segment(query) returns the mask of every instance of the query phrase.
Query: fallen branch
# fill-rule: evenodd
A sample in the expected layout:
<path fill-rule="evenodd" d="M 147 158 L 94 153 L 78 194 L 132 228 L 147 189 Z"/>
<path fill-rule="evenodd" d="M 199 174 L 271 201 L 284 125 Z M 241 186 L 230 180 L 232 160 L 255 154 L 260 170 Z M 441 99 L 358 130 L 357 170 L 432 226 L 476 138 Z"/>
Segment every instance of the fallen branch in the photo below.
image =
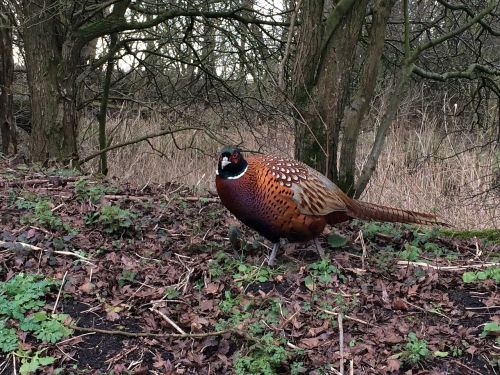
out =
<path fill-rule="evenodd" d="M 343 314 L 343 318 L 363 324 L 368 325 L 373 327 L 377 327 L 377 325 L 375 325 L 366 321 L 347 315 Z M 320 308 L 317 309 L 327 314 L 337 316 L 340 314 L 338 313 L 333 311 Z"/>
<path fill-rule="evenodd" d="M 14 181 L 10 181 L 6 182 L 0 181 L 0 186 L 14 187 L 14 186 L 37 185 L 41 185 L 49 183 L 56 185 L 63 185 L 63 183 L 76 181 L 82 177 L 80 176 L 70 176 L 66 177 L 58 176 L 41 179 L 19 180 Z"/>
<path fill-rule="evenodd" d="M 213 336 L 217 336 L 222 335 L 228 333 L 238 333 L 232 330 L 226 330 L 210 332 L 202 333 L 186 333 L 182 334 L 178 333 L 161 333 L 139 332 L 131 332 L 120 330 L 110 330 L 95 328 L 82 327 L 71 325 L 68 327 L 76 331 L 94 333 L 98 333 L 114 335 L 120 335 L 130 337 L 146 337 L 169 338 L 203 338 Z"/>
<path fill-rule="evenodd" d="M 486 263 L 472 264 L 460 266 L 439 266 L 423 262 L 401 261 L 397 261 L 397 265 L 401 267 L 415 266 L 425 268 L 429 268 L 437 270 L 446 271 L 463 271 L 470 268 L 484 268 L 496 266 L 500 266 L 500 263 L 490 262 L 491 263 Z"/>
<path fill-rule="evenodd" d="M 410 302 L 405 299 L 402 299 L 403 302 L 419 310 L 427 313 L 431 313 L 445 318 L 449 320 L 450 323 L 452 320 L 451 318 L 444 314 L 434 310 L 429 310 L 421 307 Z"/>
<path fill-rule="evenodd" d="M 220 202 L 220 199 L 218 198 L 197 197 L 180 197 L 181 200 L 190 201 L 198 201 L 210 203 L 215 203 Z"/>
<path fill-rule="evenodd" d="M 84 158 L 79 162 L 81 165 L 99 156 L 112 150 L 144 141 L 149 139 L 154 138 L 161 136 L 170 134 L 174 134 L 178 132 L 190 130 L 198 130 L 205 131 L 206 129 L 200 127 L 196 127 L 192 126 L 193 127 L 187 127 L 179 129 L 173 129 L 175 130 L 170 129 L 155 133 L 145 135 L 141 137 L 120 143 L 107 147 Z"/>
<path fill-rule="evenodd" d="M 338 320 L 339 338 L 340 362 L 340 366 L 339 371 L 341 375 L 344 375 L 344 359 L 345 361 L 344 354 L 344 336 L 343 325 L 342 316 L 344 316 L 340 313 L 339 312 L 337 316 Z"/>
<path fill-rule="evenodd" d="M 166 321 L 180 334 L 184 335 L 187 333 L 181 329 L 178 325 L 165 314 L 162 312 L 154 308 L 150 308 L 149 310 L 158 314 L 159 315 Z"/>
<path fill-rule="evenodd" d="M 66 255 L 70 256 L 75 257 L 88 264 L 94 265 L 88 259 L 88 258 L 76 253 L 68 251 L 56 250 L 49 250 L 38 247 L 37 246 L 21 242 L 13 241 L 15 242 L 8 242 L 0 240 L 0 247 L 3 247 L 7 249 L 15 248 L 16 247 L 20 247 L 22 250 L 33 251 L 53 252 L 55 254 L 62 255 Z"/>

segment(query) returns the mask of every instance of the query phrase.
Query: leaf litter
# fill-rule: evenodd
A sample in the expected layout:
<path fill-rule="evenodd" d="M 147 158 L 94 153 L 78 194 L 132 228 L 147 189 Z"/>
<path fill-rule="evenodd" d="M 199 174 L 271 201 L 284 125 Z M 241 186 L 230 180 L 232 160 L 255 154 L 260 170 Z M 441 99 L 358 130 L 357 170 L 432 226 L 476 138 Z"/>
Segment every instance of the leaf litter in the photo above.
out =
<path fill-rule="evenodd" d="M 66 176 L 55 170 L 36 171 L 3 163 L 0 167 L 0 278 L 4 282 L 21 272 L 34 273 L 64 281 L 56 310 L 71 316 L 73 325 L 78 327 L 70 338 L 51 344 L 27 338 L 21 330 L 18 334 L 24 344 L 53 356 L 56 362 L 45 366 L 44 373 L 99 374 L 194 374 L 253 373 L 336 374 L 342 367 L 345 373 L 372 374 L 499 374 L 499 344 L 494 335 L 481 335 L 486 322 L 499 322 L 498 280 L 488 279 L 466 284 L 461 277 L 466 270 L 478 271 L 481 264 L 499 262 L 499 245 L 478 239 L 462 240 L 436 235 L 429 236 L 428 231 L 405 226 L 388 227 L 354 221 L 335 227 L 334 247 L 328 252 L 329 262 L 321 261 L 309 244 L 290 244 L 280 256 L 277 268 L 269 269 L 266 265 L 267 243 L 245 227 L 240 227 L 242 248 L 233 251 L 228 238 L 229 226 L 237 223 L 213 196 L 199 197 L 187 188 L 175 184 L 137 188 L 115 185 L 86 176 Z M 11 356 L 0 353 L 0 371 L 13 373 Z M 45 308 L 49 313 L 54 307 L 58 290 L 50 290 Z M 40 200 L 49 201 L 49 210 L 34 212 L 34 205 Z M 111 205 L 120 208 L 103 217 L 102 207 Z"/>

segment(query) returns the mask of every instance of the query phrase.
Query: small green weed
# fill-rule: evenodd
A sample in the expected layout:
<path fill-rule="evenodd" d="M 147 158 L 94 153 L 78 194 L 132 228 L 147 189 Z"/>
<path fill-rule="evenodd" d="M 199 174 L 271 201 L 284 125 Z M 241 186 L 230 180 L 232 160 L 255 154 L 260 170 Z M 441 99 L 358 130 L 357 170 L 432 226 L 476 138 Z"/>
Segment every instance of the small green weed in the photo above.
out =
<path fill-rule="evenodd" d="M 385 249 L 375 254 L 375 259 L 374 257 L 376 267 L 380 272 L 385 273 L 390 273 L 393 271 L 395 263 L 394 251 L 393 251 L 392 247 L 386 247 Z"/>
<path fill-rule="evenodd" d="M 341 236 L 334 232 L 332 232 L 328 237 L 328 245 L 332 248 L 338 248 L 343 246 L 346 245 L 347 241 L 347 240 L 345 237 Z"/>
<path fill-rule="evenodd" d="M 86 179 L 82 177 L 75 184 L 75 192 L 78 201 L 85 201 L 89 200 L 91 203 L 95 204 L 99 203 L 104 195 L 111 193 L 115 193 L 118 191 L 115 187 L 100 185 L 90 186 Z"/>
<path fill-rule="evenodd" d="M 129 210 L 120 208 L 119 206 L 111 205 L 106 205 L 101 207 L 100 211 L 98 213 L 88 214 L 85 220 L 86 224 L 92 224 L 97 223 L 102 225 L 105 232 L 111 234 L 121 233 L 128 229 L 132 227 L 133 221 L 137 215 Z"/>
<path fill-rule="evenodd" d="M 180 294 L 179 290 L 176 289 L 172 287 L 167 287 L 165 291 L 165 294 L 164 294 L 167 299 L 173 299 L 177 298 Z"/>
<path fill-rule="evenodd" d="M 402 235 L 402 231 L 398 229 L 392 224 L 387 222 L 383 223 L 373 221 L 367 222 L 363 224 L 362 229 L 364 239 L 370 240 L 374 238 L 376 234 L 380 233 L 390 235 L 397 239 L 401 238 Z"/>
<path fill-rule="evenodd" d="M 464 283 L 471 283 L 479 281 L 483 281 L 489 279 L 493 279 L 496 283 L 500 283 L 500 267 L 492 267 L 480 271 L 476 271 L 464 272 L 462 277 Z"/>
<path fill-rule="evenodd" d="M 228 271 L 232 269 L 234 261 L 225 253 L 222 251 L 218 251 L 215 255 L 214 259 L 210 261 L 209 266 L 209 271 L 211 278 L 215 279 L 219 278 L 223 275 Z"/>
<path fill-rule="evenodd" d="M 31 351 L 25 351 L 20 348 L 13 354 L 21 359 L 21 365 L 19 371 L 20 374 L 23 375 L 35 373 L 40 369 L 40 367 L 49 365 L 55 362 L 55 358 L 51 356 L 42 356 L 44 350 L 37 351 L 32 354 Z"/>
<path fill-rule="evenodd" d="M 333 275 L 337 275 L 338 278 L 344 283 L 346 279 L 345 277 L 338 268 L 331 264 L 329 260 L 325 259 L 313 263 L 308 266 L 309 275 L 305 277 L 304 281 L 306 286 L 309 290 L 314 291 L 316 287 L 316 284 L 320 284 L 325 285 L 330 284 L 333 280 Z"/>
<path fill-rule="evenodd" d="M 399 253 L 399 256 L 403 259 L 409 261 L 416 261 L 420 258 L 421 254 L 421 249 L 416 246 L 406 243 L 403 250 Z"/>
<path fill-rule="evenodd" d="M 497 336 L 496 337 L 496 341 L 499 346 L 500 344 L 500 325 L 496 322 L 492 321 L 485 324 L 483 328 L 483 332 L 479 335 L 482 337 L 485 337 L 489 335 Z"/>
<path fill-rule="evenodd" d="M 32 332 L 35 337 L 41 341 L 54 343 L 71 334 L 72 330 L 65 325 L 68 316 L 64 314 L 53 314 L 49 315 L 41 309 L 45 304 L 44 298 L 50 287 L 56 284 L 54 282 L 44 279 L 37 275 L 20 273 L 5 283 L 0 284 L 0 350 L 4 352 L 10 352 L 16 349 L 18 340 L 16 328 L 25 332 Z"/>
<path fill-rule="evenodd" d="M 132 283 L 137 275 L 137 273 L 135 271 L 127 269 L 123 269 L 118 279 L 118 283 L 120 287 L 120 288 L 127 284 L 128 284 Z"/>
<path fill-rule="evenodd" d="M 415 364 L 427 358 L 431 354 L 427 346 L 427 341 L 425 340 L 418 339 L 414 332 L 410 332 L 408 335 L 408 339 L 404 349 L 406 350 L 401 353 L 401 357 L 403 360 L 412 364 Z"/>
<path fill-rule="evenodd" d="M 244 263 L 239 263 L 237 269 L 237 273 L 232 276 L 238 286 L 245 286 L 249 284 L 259 282 L 261 283 L 271 281 L 274 277 L 278 275 L 282 269 L 278 268 L 274 269 L 267 266 L 248 265 Z"/>
<path fill-rule="evenodd" d="M 276 373 L 277 367 L 288 359 L 289 354 L 285 348 L 285 344 L 281 339 L 277 339 L 270 333 L 265 333 L 258 341 L 258 345 L 255 345 L 251 351 L 244 356 L 237 354 L 234 360 L 234 370 L 236 375 L 255 374 L 260 374 L 271 375 Z"/>
<path fill-rule="evenodd" d="M 39 199 L 36 203 L 29 201 L 20 201 L 22 208 L 34 209 L 34 212 L 22 216 L 20 220 L 23 225 L 30 225 L 43 227 L 50 230 L 64 230 L 68 232 L 72 232 L 72 228 L 65 223 L 63 223 L 61 219 L 53 213 L 52 208 L 52 204 L 48 201 L 43 199 Z"/>
<path fill-rule="evenodd" d="M 39 197 L 35 194 L 30 192 L 22 192 L 24 193 L 20 196 L 16 197 L 14 201 L 13 199 L 12 205 L 14 205 L 19 209 L 33 209 L 38 201 L 39 201 Z M 14 194 L 16 193 L 13 190 Z"/>

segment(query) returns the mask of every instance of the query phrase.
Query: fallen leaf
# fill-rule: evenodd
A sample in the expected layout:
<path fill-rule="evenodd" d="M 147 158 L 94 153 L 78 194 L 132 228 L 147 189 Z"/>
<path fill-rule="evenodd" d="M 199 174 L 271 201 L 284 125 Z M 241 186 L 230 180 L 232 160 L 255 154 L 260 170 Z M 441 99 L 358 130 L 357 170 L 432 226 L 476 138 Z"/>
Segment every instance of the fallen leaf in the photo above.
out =
<path fill-rule="evenodd" d="M 319 346 L 320 340 L 316 337 L 312 338 L 304 338 L 300 340 L 299 346 L 304 349 L 311 349 L 315 348 Z"/>

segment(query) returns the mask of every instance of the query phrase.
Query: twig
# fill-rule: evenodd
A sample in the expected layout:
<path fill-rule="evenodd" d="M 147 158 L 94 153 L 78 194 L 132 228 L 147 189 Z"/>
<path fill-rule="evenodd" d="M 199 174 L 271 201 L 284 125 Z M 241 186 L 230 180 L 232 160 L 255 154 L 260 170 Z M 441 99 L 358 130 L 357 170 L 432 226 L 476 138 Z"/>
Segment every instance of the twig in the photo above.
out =
<path fill-rule="evenodd" d="M 460 266 L 438 266 L 427 263 L 421 262 L 401 261 L 397 261 L 397 265 L 402 267 L 406 267 L 411 265 L 425 268 L 429 268 L 444 271 L 461 271 L 465 270 L 469 268 L 483 268 L 495 266 L 500 266 L 500 263 L 491 262 L 489 263 L 476 264 L 472 264 Z"/>
<path fill-rule="evenodd" d="M 198 201 L 210 203 L 215 203 L 220 202 L 220 200 L 219 198 L 215 198 L 201 197 L 189 196 L 191 197 L 180 197 L 181 200 L 190 201 L 194 201 L 192 202 Z"/>
<path fill-rule="evenodd" d="M 206 131 L 206 129 L 199 127 L 192 126 L 179 129 L 168 129 L 155 133 L 149 134 L 127 141 L 107 147 L 84 158 L 80 161 L 80 165 L 81 165 L 103 154 L 115 149 L 141 142 L 148 139 L 170 134 L 174 135 L 172 134 L 179 132 L 190 130 L 197 130 Z"/>
<path fill-rule="evenodd" d="M 181 329 L 175 322 L 170 319 L 167 315 L 160 311 L 156 309 L 151 307 L 149 310 L 158 314 L 174 328 L 179 334 L 184 335 L 187 333 Z"/>
<path fill-rule="evenodd" d="M 466 365 L 457 360 L 453 359 L 451 361 L 456 364 L 463 367 L 476 374 L 481 375 L 483 374 Z"/>
<path fill-rule="evenodd" d="M 447 319 L 451 322 L 452 320 L 451 318 L 444 314 L 434 310 L 429 310 L 421 307 L 410 302 L 405 299 L 402 299 L 403 302 L 419 310 L 424 312 L 431 313 L 438 315 Z"/>
<path fill-rule="evenodd" d="M 350 361 L 350 368 L 349 373 L 350 375 L 354 375 L 354 363 L 352 358 Z"/>
<path fill-rule="evenodd" d="M 76 181 L 82 177 L 80 176 L 72 176 L 64 177 L 59 176 L 55 177 L 46 179 L 35 179 L 18 181 L 2 182 L 5 186 L 11 187 L 15 186 L 34 185 L 40 185 L 48 183 L 59 183 L 71 181 Z"/>
<path fill-rule="evenodd" d="M 192 334 L 188 333 L 181 334 L 169 333 L 160 333 L 138 332 L 129 332 L 121 330 L 110 330 L 95 328 L 82 327 L 71 325 L 70 328 L 76 331 L 98 333 L 116 335 L 120 335 L 130 337 L 146 337 L 169 338 L 201 338 L 213 336 L 217 336 L 222 335 L 228 333 L 235 333 L 240 334 L 236 331 L 230 330 L 217 331 L 204 333 L 196 333 Z"/>
<path fill-rule="evenodd" d="M 351 320 L 356 322 L 374 327 L 378 327 L 378 326 L 358 318 L 347 315 L 343 315 L 344 318 L 348 320 Z M 336 316 L 340 314 L 338 313 L 333 311 L 320 308 L 317 309 L 327 314 Z"/>
<path fill-rule="evenodd" d="M 44 249 L 37 246 L 21 242 L 16 241 L 12 242 L 8 242 L 0 240 L 0 247 L 3 247 L 7 249 L 14 246 L 20 246 L 24 250 L 32 250 L 48 252 L 51 250 Z M 68 251 L 56 250 L 52 250 L 53 253 L 61 255 L 65 255 L 72 256 L 78 258 L 84 262 L 88 264 L 95 265 L 87 259 L 88 258 L 76 253 Z"/>
<path fill-rule="evenodd" d="M 364 239 L 362 230 L 359 230 L 359 233 L 357 239 L 356 237 L 356 241 L 359 239 L 362 249 L 362 255 L 361 259 L 362 265 L 362 269 L 365 270 L 365 260 L 367 256 L 367 248 Z"/>
<path fill-rule="evenodd" d="M 65 280 L 68 272 L 67 269 L 63 277 L 60 288 L 59 289 L 56 300 L 54 306 L 52 310 L 52 314 L 54 314 L 57 308 L 58 303 L 60 298 L 61 292 L 65 282 Z"/>
<path fill-rule="evenodd" d="M 107 194 L 103 196 L 105 199 L 116 200 L 129 200 L 136 201 L 151 200 L 154 198 L 151 196 L 137 196 L 129 195 L 123 194 L 125 195 L 113 194 L 115 195 L 109 194 Z"/>
<path fill-rule="evenodd" d="M 344 337 L 342 315 L 343 314 L 339 313 L 338 316 L 339 339 L 340 359 L 340 375 L 344 375 Z"/>
<path fill-rule="evenodd" d="M 500 307 L 500 306 L 484 306 L 480 307 L 465 307 L 465 310 L 484 310 L 495 309 L 499 309 Z"/>
<path fill-rule="evenodd" d="M 60 204 L 52 209 L 51 208 L 51 212 L 55 212 L 56 211 L 60 208 L 64 206 L 64 203 L 62 203 Z"/>
<path fill-rule="evenodd" d="M 64 340 L 57 343 L 57 346 L 59 346 L 71 341 L 75 340 L 76 339 L 82 338 L 82 337 L 90 335 L 93 335 L 97 332 L 89 332 L 77 336 L 73 336 L 69 338 Z"/>

